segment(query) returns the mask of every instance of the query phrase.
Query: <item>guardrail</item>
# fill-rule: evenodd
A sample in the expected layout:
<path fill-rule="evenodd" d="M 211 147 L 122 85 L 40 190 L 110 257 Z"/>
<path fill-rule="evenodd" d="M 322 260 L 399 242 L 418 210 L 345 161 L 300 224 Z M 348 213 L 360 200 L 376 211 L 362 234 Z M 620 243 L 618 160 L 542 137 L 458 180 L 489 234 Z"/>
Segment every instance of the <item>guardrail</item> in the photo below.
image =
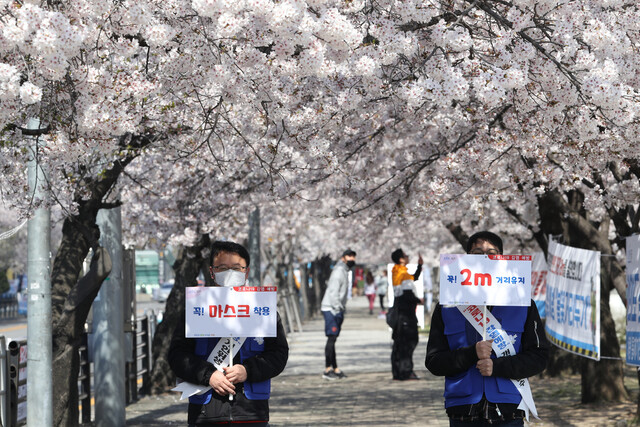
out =
<path fill-rule="evenodd" d="M 82 343 L 78 350 L 80 357 L 80 363 L 78 380 L 79 392 L 78 396 L 80 409 L 80 417 L 81 423 L 90 423 L 92 416 L 92 407 L 91 403 L 92 395 L 92 388 L 93 378 L 91 370 L 91 365 L 89 358 L 88 333 L 83 334 Z"/>
<path fill-rule="evenodd" d="M 27 340 L 11 341 L 7 345 L 8 352 L 7 363 L 3 365 L 0 369 L 6 370 L 3 378 L 8 371 L 8 380 L 6 400 L 6 405 L 8 412 L 7 417 L 3 420 L 3 426 L 18 426 L 26 424 L 27 386 Z"/>
<path fill-rule="evenodd" d="M 27 383 L 27 340 L 11 341 L 7 344 L 4 336 L 0 336 L 0 426 L 15 427 L 26 425 Z M 136 318 L 136 327 L 132 334 L 133 343 L 126 367 L 126 404 L 135 403 L 139 399 L 138 391 L 148 383 L 150 371 L 153 364 L 151 344 L 158 316 L 152 311 Z M 92 400 L 96 398 L 93 392 L 93 364 L 89 355 L 88 334 L 84 334 L 81 346 L 79 347 L 80 363 L 78 382 L 79 391 L 78 404 L 80 411 L 79 424 L 90 424 L 92 420 Z"/>
<path fill-rule="evenodd" d="M 18 307 L 19 309 L 18 299 L 17 295 L 10 295 L 8 296 L 0 296 L 0 318 L 4 318 L 2 319 L 17 317 L 19 314 Z"/>
<path fill-rule="evenodd" d="M 138 390 L 150 381 L 150 375 L 153 364 L 152 355 L 152 344 L 157 322 L 157 315 L 152 311 L 144 316 L 136 317 L 136 329 L 132 335 L 132 353 L 130 361 L 127 362 L 125 367 L 126 377 L 125 387 L 126 389 L 126 403 L 129 404 L 138 401 Z"/>

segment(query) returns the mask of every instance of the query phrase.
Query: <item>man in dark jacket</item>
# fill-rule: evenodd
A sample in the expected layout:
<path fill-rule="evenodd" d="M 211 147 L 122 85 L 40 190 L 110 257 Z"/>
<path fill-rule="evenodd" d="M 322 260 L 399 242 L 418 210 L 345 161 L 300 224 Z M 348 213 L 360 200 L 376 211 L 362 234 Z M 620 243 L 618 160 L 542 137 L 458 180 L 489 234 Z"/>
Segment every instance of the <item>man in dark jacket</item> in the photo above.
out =
<path fill-rule="evenodd" d="M 211 388 L 204 393 L 191 396 L 188 411 L 188 425 L 193 426 L 225 425 L 236 424 L 246 426 L 268 426 L 269 410 L 270 379 L 282 372 L 288 359 L 288 345 L 280 318 L 277 318 L 277 337 L 250 337 L 246 339 L 233 359 L 233 365 L 219 370 L 206 359 L 219 342 L 220 338 L 185 338 L 185 319 L 184 312 L 173 334 L 169 352 L 169 364 L 177 377 L 190 383 Z M 243 286 L 248 278 L 250 261 L 249 254 L 243 246 L 232 242 L 213 242 L 210 258 L 212 278 L 217 286 Z"/>
<path fill-rule="evenodd" d="M 425 363 L 427 369 L 435 375 L 445 376 L 445 407 L 452 426 L 487 425 L 522 426 L 525 413 L 519 407 L 523 398 L 521 393 L 512 380 L 526 379 L 543 371 L 547 364 L 549 347 L 536 305 L 532 301 L 530 307 L 488 307 L 491 313 L 511 339 L 515 354 L 496 358 L 492 350 L 492 341 L 484 339 L 465 318 L 457 307 L 444 307 L 438 304 L 433 313 Z M 502 241 L 499 236 L 489 232 L 479 232 L 470 237 L 467 246 L 467 253 L 497 255 L 503 252 Z"/>

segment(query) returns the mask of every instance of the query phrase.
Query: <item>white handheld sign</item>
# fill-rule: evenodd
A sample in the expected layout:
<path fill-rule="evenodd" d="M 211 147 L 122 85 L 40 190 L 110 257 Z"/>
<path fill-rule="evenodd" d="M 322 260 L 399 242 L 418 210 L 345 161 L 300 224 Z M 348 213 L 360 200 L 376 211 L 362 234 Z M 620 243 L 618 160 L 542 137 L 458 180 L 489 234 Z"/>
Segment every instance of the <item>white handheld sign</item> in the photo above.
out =
<path fill-rule="evenodd" d="M 529 306 L 531 302 L 531 255 L 480 255 L 458 254 L 440 254 L 440 303 L 444 305 L 486 305 L 509 306 Z"/>
<path fill-rule="evenodd" d="M 277 308 L 276 287 L 244 287 L 185 287 L 185 336 L 189 338 L 204 337 L 276 337 Z"/>

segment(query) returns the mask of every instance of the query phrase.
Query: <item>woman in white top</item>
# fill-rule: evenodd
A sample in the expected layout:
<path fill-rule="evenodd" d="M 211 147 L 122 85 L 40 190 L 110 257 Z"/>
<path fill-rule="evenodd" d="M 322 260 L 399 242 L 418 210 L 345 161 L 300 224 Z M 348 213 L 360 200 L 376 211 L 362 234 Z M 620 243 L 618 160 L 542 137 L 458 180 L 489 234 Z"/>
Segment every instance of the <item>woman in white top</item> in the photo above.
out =
<path fill-rule="evenodd" d="M 386 310 L 384 306 L 384 300 L 387 293 L 388 284 L 388 280 L 386 275 L 386 271 L 382 271 L 376 283 L 377 294 L 379 297 L 379 301 L 382 313 L 386 313 Z"/>
<path fill-rule="evenodd" d="M 367 297 L 369 301 L 369 305 L 370 315 L 373 314 L 373 308 L 375 300 L 376 294 L 376 287 L 373 275 L 369 270 L 366 275 L 365 282 L 364 293 L 366 297 Z"/>

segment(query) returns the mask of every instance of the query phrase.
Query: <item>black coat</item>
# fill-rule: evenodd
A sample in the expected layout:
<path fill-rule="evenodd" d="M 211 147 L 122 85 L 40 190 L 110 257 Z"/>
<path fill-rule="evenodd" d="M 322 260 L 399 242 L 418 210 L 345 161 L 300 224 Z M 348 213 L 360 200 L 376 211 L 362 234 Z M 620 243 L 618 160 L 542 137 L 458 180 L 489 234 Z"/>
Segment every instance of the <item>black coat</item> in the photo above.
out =
<path fill-rule="evenodd" d="M 228 396 L 220 396 L 213 390 L 211 400 L 207 405 L 194 404 L 190 403 L 188 410 L 188 424 L 205 425 L 212 422 L 245 421 L 269 421 L 269 411 L 268 400 L 248 400 L 243 392 L 243 384 L 235 384 L 236 394 L 231 402 Z M 173 334 L 168 357 L 171 368 L 177 376 L 183 380 L 194 384 L 209 385 L 209 379 L 215 370 L 213 365 L 195 354 L 195 339 L 185 337 L 185 320 L 184 313 Z M 279 314 L 277 320 L 277 337 L 264 338 L 264 352 L 260 354 L 247 359 L 242 363 L 247 372 L 247 382 L 260 382 L 275 377 L 283 371 L 287 362 L 289 348 Z M 234 364 L 240 364 L 240 353 L 234 357 Z"/>

